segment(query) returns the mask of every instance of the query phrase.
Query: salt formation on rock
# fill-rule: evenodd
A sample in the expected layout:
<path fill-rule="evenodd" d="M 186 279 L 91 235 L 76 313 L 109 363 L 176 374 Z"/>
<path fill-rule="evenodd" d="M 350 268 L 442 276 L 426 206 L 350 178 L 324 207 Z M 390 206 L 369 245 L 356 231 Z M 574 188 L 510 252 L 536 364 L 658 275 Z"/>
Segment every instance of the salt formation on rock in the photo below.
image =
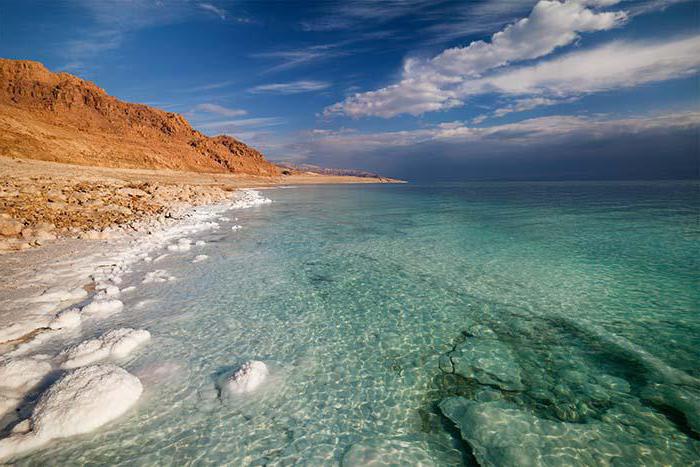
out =
<path fill-rule="evenodd" d="M 81 309 L 81 313 L 86 315 L 93 314 L 111 314 L 120 312 L 123 308 L 123 303 L 120 301 L 115 299 L 107 300 L 95 300 Z"/>
<path fill-rule="evenodd" d="M 110 331 L 97 338 L 91 339 L 69 348 L 59 354 L 58 359 L 62 361 L 61 367 L 65 369 L 75 368 L 86 365 L 109 358 L 117 359 L 125 357 L 137 348 L 149 340 L 151 336 L 149 332 L 145 330 L 136 330 L 129 328 L 122 328 Z"/>
<path fill-rule="evenodd" d="M 469 379 L 473 379 L 482 384 L 495 386 L 505 390 L 520 390 L 524 389 L 521 379 L 521 370 L 515 359 L 511 349 L 504 343 L 500 341 L 492 330 L 484 326 L 475 325 L 468 332 L 468 337 L 461 343 L 455 346 L 454 350 L 440 358 L 440 369 L 448 373 L 454 373 Z"/>
<path fill-rule="evenodd" d="M 262 384 L 269 374 L 268 369 L 264 362 L 258 361 L 249 361 L 228 378 L 226 382 L 226 387 L 232 394 L 242 394 L 251 392 L 255 390 Z"/>
<path fill-rule="evenodd" d="M 201 262 L 206 260 L 209 257 L 206 255 L 197 255 L 193 260 L 192 262 L 195 263 Z"/>
<path fill-rule="evenodd" d="M 37 355 L 25 358 L 7 359 L 0 361 L 0 393 L 7 395 L 10 393 L 23 394 L 34 387 L 38 383 L 49 373 L 52 371 L 52 366 L 48 360 L 48 357 L 43 355 Z"/>
<path fill-rule="evenodd" d="M 54 439 L 73 436 L 90 432 L 122 415 L 137 402 L 143 390 L 142 385 L 138 378 L 115 365 L 95 365 L 81 368 L 68 373 L 51 386 L 41 397 L 33 411 L 26 432 L 15 433 L 0 441 L 0 461 L 5 461 L 41 446 Z"/>
<path fill-rule="evenodd" d="M 143 284 L 152 283 L 160 283 L 170 281 L 177 279 L 175 277 L 168 274 L 166 270 L 159 269 L 148 273 L 146 275 L 142 282 Z"/>
<path fill-rule="evenodd" d="M 50 322 L 49 327 L 54 330 L 65 329 L 69 329 L 78 327 L 81 323 L 81 317 L 80 310 L 76 308 L 71 308 L 60 313 Z"/>
<path fill-rule="evenodd" d="M 191 248 L 191 240 L 187 238 L 180 238 L 177 243 L 169 245 L 167 248 L 169 251 L 184 252 L 189 251 Z"/>

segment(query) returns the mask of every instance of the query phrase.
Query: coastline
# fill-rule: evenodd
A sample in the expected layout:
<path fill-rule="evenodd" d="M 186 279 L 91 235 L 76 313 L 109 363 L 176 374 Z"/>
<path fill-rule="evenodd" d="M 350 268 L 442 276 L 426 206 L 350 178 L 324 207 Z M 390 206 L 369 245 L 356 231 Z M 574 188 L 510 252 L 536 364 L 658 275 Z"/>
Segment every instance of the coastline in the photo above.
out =
<path fill-rule="evenodd" d="M 141 230 L 143 223 L 178 216 L 180 212 L 191 207 L 211 204 L 228 199 L 233 191 L 244 188 L 259 188 L 291 185 L 403 183 L 394 179 L 320 175 L 312 173 L 274 177 L 142 169 L 129 169 L 82 166 L 51 162 L 0 157 L 0 253 L 27 249 L 49 243 L 57 238 L 105 239 L 124 231 Z"/>
<path fill-rule="evenodd" d="M 242 189 L 231 193 L 228 198 L 215 203 L 182 210 L 179 216 L 142 222 L 142 228 L 131 232 L 120 232 L 105 240 L 65 238 L 56 240 L 44 247 L 0 256 L 0 268 L 4 276 L 0 292 L 0 374 L 4 377 L 0 390 L 0 430 L 4 435 L 0 442 L 0 460 L 4 461 L 56 438 L 71 435 L 58 435 L 44 439 L 40 433 L 35 433 L 36 399 L 47 392 L 47 380 L 54 380 L 64 369 L 97 367 L 84 365 L 113 359 L 104 351 L 105 343 L 95 339 L 83 343 L 88 352 L 78 346 L 77 358 L 68 359 L 77 348 L 61 344 L 62 351 L 55 355 L 34 355 L 35 350 L 47 341 L 69 341 L 83 322 L 98 323 L 121 311 L 124 306 L 120 298 L 149 283 L 178 280 L 165 270 L 158 268 L 158 262 L 169 255 L 189 252 L 192 257 L 182 261 L 200 262 L 207 260 L 206 243 L 196 237 L 206 232 L 229 228 L 235 231 L 242 227 L 221 214 L 271 203 L 256 190 Z M 110 351 L 125 342 L 129 352 L 151 338 L 148 330 L 111 329 L 119 338 Z M 141 281 L 124 284 L 122 278 L 136 269 L 143 270 L 138 264 L 144 264 L 147 271 Z M 101 365 L 112 367 L 107 373 L 107 379 L 114 377 L 116 370 L 134 378 L 116 365 Z M 69 426 L 82 424 L 83 414 L 67 422 Z M 18 368 L 27 376 L 18 376 Z M 94 349 L 97 341 L 101 348 Z"/>
<path fill-rule="evenodd" d="M 151 340 L 148 329 L 114 328 L 108 325 L 105 333 L 69 346 L 84 325 L 87 329 L 110 323 L 110 317 L 121 312 L 132 293 L 146 284 L 178 280 L 158 263 L 167 256 L 194 263 L 207 261 L 205 241 L 195 239 L 206 232 L 241 229 L 237 218 L 223 217 L 223 213 L 271 203 L 252 187 L 263 189 L 297 185 L 395 183 L 400 181 L 357 177 L 310 174 L 274 178 L 152 170 L 91 167 L 0 157 L 0 228 L 20 224 L 14 232 L 0 234 L 0 267 L 4 279 L 0 285 L 0 400 L 0 461 L 14 458 L 53 440 L 93 430 L 82 427 L 86 418 L 95 428 L 125 413 L 138 400 L 143 389 L 140 380 L 112 362 Z M 103 399 L 103 405 L 110 408 L 90 412 L 85 407 L 64 401 L 77 397 Z M 70 416 L 62 418 L 44 407 L 53 405 Z M 41 428 L 41 418 L 49 420 L 49 428 Z M 130 276 L 135 270 L 143 277 Z"/>

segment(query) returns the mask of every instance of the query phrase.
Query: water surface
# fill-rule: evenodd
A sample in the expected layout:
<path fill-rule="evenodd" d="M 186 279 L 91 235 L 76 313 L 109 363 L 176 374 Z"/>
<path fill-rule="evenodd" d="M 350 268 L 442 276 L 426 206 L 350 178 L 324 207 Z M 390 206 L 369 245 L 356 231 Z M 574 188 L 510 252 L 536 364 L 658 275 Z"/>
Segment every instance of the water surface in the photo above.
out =
<path fill-rule="evenodd" d="M 628 465 L 661 462 L 690 465 L 699 459 L 700 327 L 698 184 L 691 182 L 589 183 L 475 183 L 444 185 L 389 185 L 302 187 L 266 191 L 274 204 L 229 214 L 244 228 L 234 233 L 226 221 L 220 230 L 202 236 L 209 244 L 201 251 L 172 255 L 156 265 L 179 278 L 176 282 L 140 285 L 148 265 L 138 266 L 125 282 L 139 285 L 134 295 L 123 296 L 125 311 L 111 320 L 87 327 L 75 342 L 116 326 L 143 327 L 154 335 L 150 344 L 120 364 L 142 379 L 146 394 L 131 413 L 95 434 L 61 441 L 23 460 L 28 464 L 221 464 L 246 465 L 332 464 L 362 462 L 373 456 L 398 464 L 448 465 L 482 461 L 504 466 L 518 459 L 511 446 L 523 446 L 522 453 L 545 464 L 591 463 L 587 455 Z M 444 371 L 439 361 L 466 341 L 499 349 L 492 358 L 521 376 L 522 388 L 511 390 Z M 250 397 L 220 399 L 215 380 L 251 358 L 266 361 L 272 372 L 270 385 Z M 440 410 L 440 402 L 451 397 L 486 415 L 466 419 L 473 432 L 465 433 Z M 191 265 L 193 255 L 208 254 L 210 260 Z M 570 458 L 546 456 L 568 447 Z M 477 435 L 495 429 L 495 443 Z M 486 328 L 497 343 L 478 336 Z M 542 439 L 556 431 L 556 445 Z"/>

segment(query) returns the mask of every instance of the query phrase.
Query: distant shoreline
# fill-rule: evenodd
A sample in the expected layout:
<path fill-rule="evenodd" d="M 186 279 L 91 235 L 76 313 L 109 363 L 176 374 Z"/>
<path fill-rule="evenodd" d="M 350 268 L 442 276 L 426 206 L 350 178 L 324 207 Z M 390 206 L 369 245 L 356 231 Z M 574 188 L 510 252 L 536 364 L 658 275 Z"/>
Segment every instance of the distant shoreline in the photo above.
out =
<path fill-rule="evenodd" d="M 0 156 L 0 253 L 22 250 L 43 245 L 58 238 L 106 239 L 117 232 L 139 230 L 152 221 L 171 217 L 188 208 L 215 203 L 229 199 L 236 190 L 244 188 L 269 187 L 289 185 L 366 184 L 379 183 L 406 183 L 395 179 L 315 174 L 310 172 L 283 176 L 262 176 L 192 172 L 163 169 L 136 169 L 87 166 Z"/>

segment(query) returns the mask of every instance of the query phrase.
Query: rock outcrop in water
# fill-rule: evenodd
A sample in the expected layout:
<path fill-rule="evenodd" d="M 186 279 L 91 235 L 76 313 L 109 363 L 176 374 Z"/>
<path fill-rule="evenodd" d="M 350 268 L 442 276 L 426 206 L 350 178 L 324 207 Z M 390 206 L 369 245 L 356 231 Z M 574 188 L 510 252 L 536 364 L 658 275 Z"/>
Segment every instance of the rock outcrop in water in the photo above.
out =
<path fill-rule="evenodd" d="M 516 391 L 524 388 L 521 379 L 520 368 L 507 344 L 500 341 L 492 330 L 484 326 L 476 325 L 469 329 L 467 338 L 461 343 L 455 346 L 454 350 L 443 356 L 440 361 L 440 367 L 444 372 L 457 374 L 467 379 L 473 379 L 484 385 L 492 385 L 504 390 Z"/>
<path fill-rule="evenodd" d="M 40 63 L 32 61 L 0 59 L 0 155 L 86 165 L 128 168 L 163 168 L 201 172 L 237 173 L 266 176 L 280 175 L 280 168 L 266 160 L 261 153 L 230 136 L 209 137 L 193 129 L 182 115 L 164 111 L 141 104 L 127 103 L 109 95 L 95 84 L 66 73 L 52 73 Z"/>

